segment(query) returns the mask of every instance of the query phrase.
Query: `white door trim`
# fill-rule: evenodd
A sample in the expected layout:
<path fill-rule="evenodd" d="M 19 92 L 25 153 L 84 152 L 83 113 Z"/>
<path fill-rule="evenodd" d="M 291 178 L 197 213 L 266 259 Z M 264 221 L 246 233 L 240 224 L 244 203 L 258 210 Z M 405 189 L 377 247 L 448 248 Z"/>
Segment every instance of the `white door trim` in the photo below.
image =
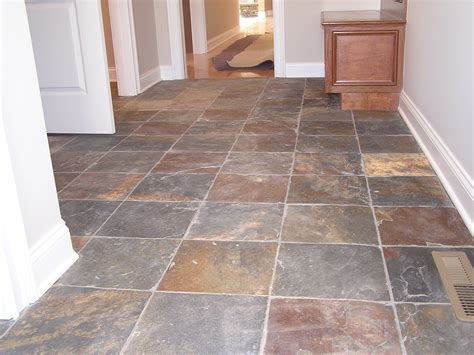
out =
<path fill-rule="evenodd" d="M 190 0 L 190 5 L 191 23 L 192 31 L 193 53 L 198 54 L 208 53 L 206 21 L 205 6 L 205 0 Z"/>
<path fill-rule="evenodd" d="M 186 63 L 185 42 L 184 34 L 183 13 L 181 3 L 181 1 L 173 0 L 167 0 L 169 35 L 171 55 L 171 59 L 173 75 L 173 80 L 179 80 L 186 79 L 187 73 Z"/>
<path fill-rule="evenodd" d="M 110 19 L 111 25 L 113 45 L 115 60 L 115 67 L 119 96 L 134 96 L 139 94 L 141 89 L 138 61 L 133 13 L 132 0 L 115 0 L 109 2 Z"/>
<path fill-rule="evenodd" d="M 286 52 L 285 17 L 285 13 L 284 9 L 285 5 L 285 0 L 273 0 L 274 41 L 274 65 L 275 77 L 286 77 Z"/>
<path fill-rule="evenodd" d="M 171 63 L 172 73 L 171 77 L 166 77 L 172 80 L 186 79 L 186 61 L 183 20 L 181 1 L 173 0 L 167 0 L 169 31 L 170 48 L 171 52 Z M 286 59 L 285 52 L 286 48 L 285 41 L 285 31 L 284 10 L 285 0 L 273 0 L 274 37 L 275 77 L 286 77 Z M 191 4 L 197 3 L 204 4 L 204 0 L 191 0 Z M 194 46 L 194 27 L 193 29 L 193 48 Z M 205 11 L 202 7 L 200 11 Z M 206 48 L 207 46 L 207 38 L 206 40 Z M 193 9 L 193 4 L 190 8 Z"/>

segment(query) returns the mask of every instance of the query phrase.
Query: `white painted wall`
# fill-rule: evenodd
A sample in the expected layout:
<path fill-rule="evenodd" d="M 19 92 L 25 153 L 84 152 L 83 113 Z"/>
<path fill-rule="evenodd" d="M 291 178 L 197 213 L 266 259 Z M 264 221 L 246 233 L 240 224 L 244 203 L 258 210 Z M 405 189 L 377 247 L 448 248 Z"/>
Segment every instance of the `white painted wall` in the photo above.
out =
<path fill-rule="evenodd" d="M 15 282 L 0 285 L 0 303 L 4 303 L 3 294 L 14 294 L 16 302 L 11 304 L 10 312 L 15 309 L 19 310 L 35 300 L 53 284 L 57 279 L 76 259 L 77 255 L 72 249 L 69 232 L 60 215 L 45 127 L 40 94 L 25 4 L 21 1 L 1 2 L 1 15 L 2 31 L 1 36 L 2 52 L 1 105 L 2 121 L 0 139 L 4 139 L 8 150 L 9 162 L 3 150 L 0 171 L 7 176 L 14 176 L 14 184 L 4 186 L 9 190 L 8 198 L 0 200 L 2 216 L 2 229 L 0 246 L 4 255 L 15 249 L 14 260 L 5 260 Z"/>
<path fill-rule="evenodd" d="M 474 210 L 473 198 L 474 194 L 474 147 L 473 143 L 474 127 L 474 76 L 473 72 L 474 30 L 474 3 L 470 1 L 440 1 L 410 0 L 408 4 L 408 22 L 407 26 L 404 91 L 402 95 L 401 110 L 437 170 L 456 205 L 473 232 Z"/>

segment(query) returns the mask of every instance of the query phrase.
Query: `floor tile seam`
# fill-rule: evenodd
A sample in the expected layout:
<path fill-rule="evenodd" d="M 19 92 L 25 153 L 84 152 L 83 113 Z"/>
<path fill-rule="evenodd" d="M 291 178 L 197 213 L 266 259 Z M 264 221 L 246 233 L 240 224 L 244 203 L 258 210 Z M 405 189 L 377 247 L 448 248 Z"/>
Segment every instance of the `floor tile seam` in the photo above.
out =
<path fill-rule="evenodd" d="M 390 302 L 394 318 L 395 326 L 397 331 L 399 342 L 400 347 L 402 354 L 406 355 L 407 351 L 405 347 L 404 340 L 398 315 L 397 310 L 395 306 L 395 299 L 393 293 L 392 285 L 384 253 L 383 245 L 376 216 L 375 211 L 373 204 L 369 182 L 367 175 L 367 171 L 365 165 L 364 159 L 361 159 L 362 168 L 365 174 L 364 178 L 365 180 L 370 208 L 371 210 L 373 223 L 375 224 L 375 228 L 379 245 L 380 252 L 385 278 L 385 285 L 389 294 Z M 355 120 L 354 113 L 351 109 L 351 113 L 353 125 L 356 132 L 356 139 L 359 151 L 362 155 L 362 152 L 359 138 L 359 134 L 357 130 L 357 126 Z"/>
<path fill-rule="evenodd" d="M 50 154 L 53 154 L 59 151 L 64 147 L 70 143 L 71 143 L 75 140 L 81 135 L 78 134 L 70 140 L 64 143 L 52 151 L 50 147 Z M 65 134 L 57 134 L 59 135 L 52 134 L 51 136 L 50 134 L 48 138 L 52 136 L 52 137 L 57 136 L 61 136 Z"/>
<path fill-rule="evenodd" d="M 125 140 L 127 139 L 129 135 L 125 135 L 127 136 L 117 136 L 123 138 L 116 144 L 106 151 L 99 151 L 96 153 L 102 153 L 99 158 L 90 164 L 72 180 L 61 189 L 61 190 L 57 191 L 58 198 L 59 198 L 59 194 L 71 185 L 77 180 L 85 173 L 86 173 L 89 168 L 97 162 L 101 160 L 106 155 Z M 53 173 L 58 173 L 54 171 L 54 169 L 53 168 Z M 111 138 L 114 135 L 110 135 Z M 80 136 L 78 135 L 79 136 L 75 138 L 77 138 Z"/>
<path fill-rule="evenodd" d="M 300 104 L 300 109 L 297 120 L 297 126 L 295 131 L 296 137 L 294 146 L 292 154 L 292 163 L 290 171 L 290 176 L 288 180 L 287 190 L 285 194 L 283 215 L 282 216 L 279 233 L 277 241 L 277 248 L 274 261 L 273 267 L 272 274 L 268 291 L 269 295 L 273 294 L 273 289 L 276 275 L 279 258 L 279 254 L 281 246 L 282 235 L 288 207 L 287 203 L 292 181 L 292 175 L 294 171 L 295 166 L 296 154 L 296 148 L 298 144 L 299 134 L 299 129 L 300 127 L 304 101 L 305 91 L 307 89 L 304 89 Z M 268 326 L 270 314 L 271 300 L 270 296 L 267 301 L 267 306 L 265 314 L 262 336 L 260 341 L 259 354 L 264 354 L 266 344 L 268 336 Z M 304 87 L 306 88 L 307 81 L 305 77 Z"/>

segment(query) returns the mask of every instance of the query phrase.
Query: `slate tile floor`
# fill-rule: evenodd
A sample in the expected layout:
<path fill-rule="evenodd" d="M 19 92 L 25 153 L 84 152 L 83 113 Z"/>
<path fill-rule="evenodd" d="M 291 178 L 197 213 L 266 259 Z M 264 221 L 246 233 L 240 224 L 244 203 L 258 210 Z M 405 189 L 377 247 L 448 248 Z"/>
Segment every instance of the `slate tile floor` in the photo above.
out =
<path fill-rule="evenodd" d="M 397 112 L 346 112 L 339 110 L 337 98 L 323 94 L 321 79 L 257 79 L 195 80 L 159 83 L 137 98 L 114 98 L 118 134 L 110 136 L 53 135 L 49 137 L 62 214 L 72 233 L 74 247 L 81 257 L 40 300 L 25 311 L 17 321 L 0 322 L 0 353 L 91 353 L 210 354 L 385 353 L 389 354 L 468 353 L 474 349 L 474 325 L 456 321 L 430 255 L 431 250 L 464 250 L 474 263 L 474 242 L 429 164 Z"/>

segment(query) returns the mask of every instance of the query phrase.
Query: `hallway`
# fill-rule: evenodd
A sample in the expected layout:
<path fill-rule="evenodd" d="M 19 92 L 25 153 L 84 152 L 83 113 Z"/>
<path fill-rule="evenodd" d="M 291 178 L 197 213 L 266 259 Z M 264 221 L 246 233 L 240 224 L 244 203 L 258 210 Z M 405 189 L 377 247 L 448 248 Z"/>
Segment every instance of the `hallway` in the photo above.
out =
<path fill-rule="evenodd" d="M 463 250 L 474 264 L 473 239 L 400 115 L 395 112 L 341 112 L 337 97 L 324 94 L 322 79 L 246 78 L 242 79 L 163 81 L 136 98 L 114 97 L 117 133 L 110 136 L 49 136 L 62 215 L 70 230 L 80 258 L 40 300 L 26 310 L 15 323 L 0 322 L 0 354 L 37 352 L 82 353 L 238 354 L 355 353 L 469 353 L 474 347 L 474 323 L 461 323 L 455 318 L 431 256 L 431 250 Z"/>

